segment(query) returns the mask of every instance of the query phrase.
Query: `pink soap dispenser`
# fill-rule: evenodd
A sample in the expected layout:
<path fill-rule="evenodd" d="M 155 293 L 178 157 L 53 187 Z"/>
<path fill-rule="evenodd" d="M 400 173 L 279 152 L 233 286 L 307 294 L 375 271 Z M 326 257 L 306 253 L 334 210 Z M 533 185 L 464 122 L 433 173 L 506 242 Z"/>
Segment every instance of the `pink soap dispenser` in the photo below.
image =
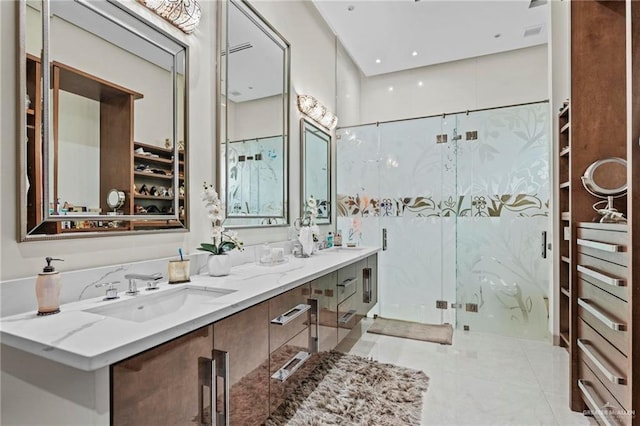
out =
<path fill-rule="evenodd" d="M 37 315 L 41 316 L 55 314 L 60 312 L 59 305 L 59 298 L 61 286 L 61 276 L 50 263 L 53 261 L 64 261 L 61 259 L 55 259 L 50 257 L 46 257 L 47 264 L 43 269 L 42 273 L 38 274 L 35 287 L 38 306 L 38 311 Z"/>

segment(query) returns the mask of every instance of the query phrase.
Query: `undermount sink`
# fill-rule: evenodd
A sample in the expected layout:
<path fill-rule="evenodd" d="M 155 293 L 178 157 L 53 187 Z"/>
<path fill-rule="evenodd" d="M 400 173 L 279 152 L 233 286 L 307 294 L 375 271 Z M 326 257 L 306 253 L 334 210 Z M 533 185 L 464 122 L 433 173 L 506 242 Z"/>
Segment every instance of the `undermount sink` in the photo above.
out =
<path fill-rule="evenodd" d="M 236 291 L 216 288 L 192 287 L 187 286 L 174 290 L 165 291 L 157 294 L 143 295 L 131 299 L 120 301 L 115 301 L 107 305 L 91 309 L 84 310 L 86 312 L 136 322 L 145 322 L 165 315 L 182 311 L 187 312 L 197 309 L 212 303 L 216 299 Z"/>

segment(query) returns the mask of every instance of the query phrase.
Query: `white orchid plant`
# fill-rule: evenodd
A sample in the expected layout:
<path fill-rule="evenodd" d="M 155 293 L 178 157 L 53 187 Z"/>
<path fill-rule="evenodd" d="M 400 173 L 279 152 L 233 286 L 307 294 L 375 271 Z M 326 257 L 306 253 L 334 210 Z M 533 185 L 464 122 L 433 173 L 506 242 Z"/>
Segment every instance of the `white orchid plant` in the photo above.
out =
<path fill-rule="evenodd" d="M 315 221 L 318 215 L 317 202 L 312 194 L 305 202 L 304 207 L 304 211 L 303 216 L 301 219 L 301 226 L 309 226 L 311 229 L 314 241 L 318 241 L 320 231 L 318 226 L 316 225 Z"/>
<path fill-rule="evenodd" d="M 204 182 L 202 196 L 202 200 L 207 210 L 207 215 L 212 225 L 212 243 L 201 243 L 197 250 L 206 251 L 214 255 L 218 255 L 223 254 L 236 248 L 241 251 L 243 250 L 243 242 L 238 239 L 236 231 L 226 231 L 223 225 L 225 217 L 224 207 L 213 185 Z"/>
<path fill-rule="evenodd" d="M 305 202 L 304 207 L 304 211 L 302 219 L 302 226 L 311 226 L 315 225 L 315 221 L 318 215 L 317 210 L 317 203 L 312 194 Z"/>

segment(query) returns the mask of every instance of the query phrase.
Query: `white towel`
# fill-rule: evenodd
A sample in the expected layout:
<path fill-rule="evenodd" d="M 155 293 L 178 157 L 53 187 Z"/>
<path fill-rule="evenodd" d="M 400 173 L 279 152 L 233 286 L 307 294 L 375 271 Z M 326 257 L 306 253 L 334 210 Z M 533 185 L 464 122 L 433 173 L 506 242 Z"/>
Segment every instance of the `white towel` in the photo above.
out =
<path fill-rule="evenodd" d="M 313 238 L 313 234 L 309 226 L 302 226 L 299 232 L 299 238 L 298 236 L 299 241 L 302 246 L 304 255 L 311 255 L 313 249 L 314 243 Z"/>

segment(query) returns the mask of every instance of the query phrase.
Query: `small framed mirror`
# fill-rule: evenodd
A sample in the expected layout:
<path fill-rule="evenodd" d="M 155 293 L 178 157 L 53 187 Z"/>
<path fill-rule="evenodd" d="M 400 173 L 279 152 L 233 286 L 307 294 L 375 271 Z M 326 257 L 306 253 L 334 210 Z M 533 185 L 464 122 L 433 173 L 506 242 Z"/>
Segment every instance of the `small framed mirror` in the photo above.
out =
<path fill-rule="evenodd" d="M 225 226 L 236 227 L 283 226 L 289 223 L 288 204 L 288 146 L 289 124 L 289 43 L 246 1 L 229 0 L 218 3 L 221 33 L 219 47 L 219 129 L 218 142 L 219 164 L 218 187 L 226 209 Z"/>
<path fill-rule="evenodd" d="M 330 168 L 331 160 L 331 136 L 327 131 L 308 120 L 304 118 L 301 121 L 301 175 L 302 179 L 301 186 L 302 207 L 301 216 L 304 215 L 304 203 L 312 196 L 316 199 L 317 211 L 316 224 L 327 224 L 331 223 L 331 172 Z"/>

